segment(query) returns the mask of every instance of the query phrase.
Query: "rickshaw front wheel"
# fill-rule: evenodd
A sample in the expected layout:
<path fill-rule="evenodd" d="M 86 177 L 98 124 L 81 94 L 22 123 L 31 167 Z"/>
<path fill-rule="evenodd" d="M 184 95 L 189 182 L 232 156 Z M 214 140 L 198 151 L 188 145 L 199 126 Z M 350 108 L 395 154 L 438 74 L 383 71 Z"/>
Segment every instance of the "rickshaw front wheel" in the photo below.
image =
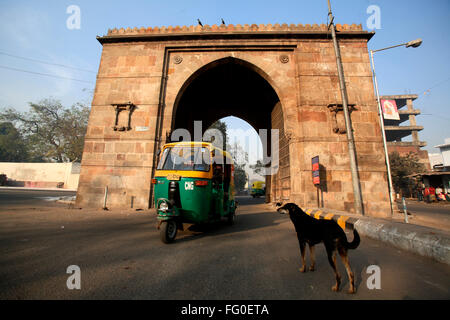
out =
<path fill-rule="evenodd" d="M 177 232 L 177 225 L 175 221 L 173 220 L 167 220 L 169 221 L 164 221 L 161 223 L 160 230 L 160 237 L 162 241 L 163 242 L 167 244 L 173 242 L 175 239 Z"/>

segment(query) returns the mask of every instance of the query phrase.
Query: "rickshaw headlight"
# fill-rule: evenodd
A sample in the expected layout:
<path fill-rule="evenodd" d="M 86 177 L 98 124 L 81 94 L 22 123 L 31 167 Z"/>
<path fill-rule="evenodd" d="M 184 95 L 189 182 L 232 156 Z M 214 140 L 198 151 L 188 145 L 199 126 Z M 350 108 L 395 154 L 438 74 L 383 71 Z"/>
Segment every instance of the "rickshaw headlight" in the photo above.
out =
<path fill-rule="evenodd" d="M 162 201 L 159 206 L 159 210 L 163 211 L 165 211 L 163 212 L 168 211 L 169 207 L 168 203 L 164 201 Z"/>

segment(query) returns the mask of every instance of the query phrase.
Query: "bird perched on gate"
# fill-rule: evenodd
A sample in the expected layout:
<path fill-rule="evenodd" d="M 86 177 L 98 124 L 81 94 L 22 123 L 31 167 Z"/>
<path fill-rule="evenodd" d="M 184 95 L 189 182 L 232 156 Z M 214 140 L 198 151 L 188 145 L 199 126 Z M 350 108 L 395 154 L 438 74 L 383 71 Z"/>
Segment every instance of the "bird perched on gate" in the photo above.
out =
<path fill-rule="evenodd" d="M 222 25 L 225 25 L 225 22 L 223 18 L 221 19 Z"/>
<path fill-rule="evenodd" d="M 202 28 L 203 26 L 203 25 L 201 21 L 199 20 L 201 19 L 197 19 L 198 23 Z"/>

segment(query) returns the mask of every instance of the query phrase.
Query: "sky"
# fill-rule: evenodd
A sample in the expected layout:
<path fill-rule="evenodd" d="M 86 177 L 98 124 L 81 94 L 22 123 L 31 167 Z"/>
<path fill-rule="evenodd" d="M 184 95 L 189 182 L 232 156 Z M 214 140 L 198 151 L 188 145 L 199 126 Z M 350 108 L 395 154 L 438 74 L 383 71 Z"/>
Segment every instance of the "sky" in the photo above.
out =
<path fill-rule="evenodd" d="M 327 23 L 327 0 L 306 1 L 280 0 L 276 1 L 244 0 L 215 1 L 211 0 L 191 1 L 187 0 L 157 1 L 148 0 L 108 1 L 102 0 L 90 1 L 36 0 L 32 1 L 10 0 L 0 0 L 0 108 L 8 107 L 27 112 L 29 102 L 36 102 L 49 97 L 61 100 L 67 107 L 78 102 L 91 103 L 102 47 L 96 39 L 96 35 L 105 35 L 110 28 L 197 25 L 197 17 L 205 24 L 220 24 L 221 18 L 228 24 L 263 24 L 288 23 L 316 24 Z M 434 146 L 444 143 L 444 139 L 450 137 L 450 37 L 447 30 L 447 24 L 450 19 L 450 1 L 446 0 L 331 0 L 335 23 L 362 24 L 364 30 L 377 32 L 368 44 L 369 49 L 378 49 L 422 38 L 424 44 L 414 49 L 401 47 L 380 52 L 375 54 L 375 65 L 381 95 L 416 93 L 420 96 L 414 103 L 414 107 L 420 109 L 423 115 L 416 117 L 418 125 L 425 127 L 419 134 L 420 140 L 429 143 L 424 149 L 431 153 L 440 152 Z M 74 12 L 66 10 L 74 4 L 80 9 L 79 28 L 69 28 L 67 24 Z M 252 127 L 235 117 L 225 119 L 229 128 L 247 130 Z M 373 25 L 374 11 L 369 10 L 371 5 L 379 9 L 379 25 Z M 250 154 L 250 162 L 255 162 L 253 150 Z M 36 61 L 44 61 L 52 64 L 44 64 Z M 52 77 L 42 75 L 49 73 Z M 76 68 L 65 68 L 60 65 Z"/>

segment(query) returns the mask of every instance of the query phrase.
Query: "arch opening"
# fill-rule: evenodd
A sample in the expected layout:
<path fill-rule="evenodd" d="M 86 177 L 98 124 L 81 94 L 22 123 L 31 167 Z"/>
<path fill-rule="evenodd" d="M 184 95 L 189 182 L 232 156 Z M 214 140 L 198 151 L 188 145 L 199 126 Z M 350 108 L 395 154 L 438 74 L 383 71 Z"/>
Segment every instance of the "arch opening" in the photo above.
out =
<path fill-rule="evenodd" d="M 219 119 L 229 116 L 235 116 L 248 122 L 257 130 L 261 128 L 270 128 L 270 117 L 265 116 L 271 112 L 276 103 L 280 101 L 274 89 L 262 75 L 262 71 L 257 72 L 257 67 L 240 59 L 226 58 L 208 64 L 193 74 L 186 82 L 176 100 L 173 115 L 172 130 L 183 127 L 193 133 L 193 121 L 203 121 L 203 131 Z"/>
<path fill-rule="evenodd" d="M 279 98 L 267 75 L 255 66 L 242 60 L 233 58 L 225 58 L 211 63 L 194 73 L 186 82 L 178 94 L 174 106 L 171 130 L 184 129 L 188 131 L 193 140 L 201 140 L 206 130 L 219 119 L 231 116 L 239 118 L 247 122 L 259 133 L 263 129 L 267 130 L 267 143 L 263 143 L 263 154 L 270 158 L 274 154 L 271 149 L 271 129 L 278 129 L 278 150 L 279 157 L 276 172 L 265 176 L 266 184 L 266 202 L 288 199 L 290 190 L 289 149 L 287 140 L 284 135 L 284 121 L 281 103 Z M 201 133 L 198 127 L 200 121 L 201 127 Z"/>

